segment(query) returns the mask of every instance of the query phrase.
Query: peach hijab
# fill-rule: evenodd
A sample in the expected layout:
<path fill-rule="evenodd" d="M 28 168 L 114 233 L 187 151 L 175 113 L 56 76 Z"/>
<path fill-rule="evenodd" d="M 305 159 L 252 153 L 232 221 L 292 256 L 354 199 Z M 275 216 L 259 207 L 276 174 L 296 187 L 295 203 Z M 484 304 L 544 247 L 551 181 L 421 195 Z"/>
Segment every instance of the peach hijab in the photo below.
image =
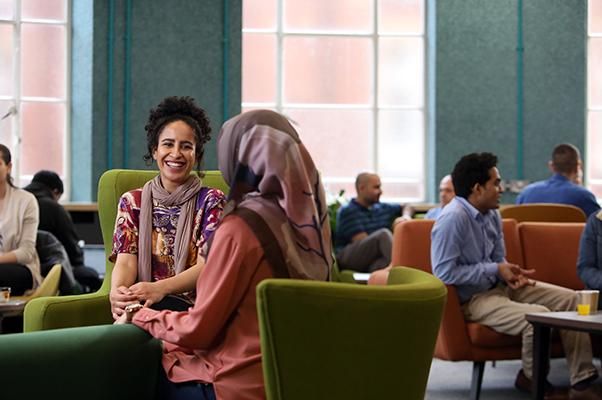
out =
<path fill-rule="evenodd" d="M 219 166 L 224 178 L 230 185 L 229 201 L 224 212 L 224 217 L 238 207 L 244 207 L 256 212 L 264 221 L 275 236 L 282 251 L 290 277 L 298 279 L 329 280 L 331 267 L 333 263 L 330 228 L 324 190 L 320 177 L 311 157 L 293 127 L 284 116 L 270 110 L 255 110 L 238 115 L 225 122 L 217 140 Z"/>

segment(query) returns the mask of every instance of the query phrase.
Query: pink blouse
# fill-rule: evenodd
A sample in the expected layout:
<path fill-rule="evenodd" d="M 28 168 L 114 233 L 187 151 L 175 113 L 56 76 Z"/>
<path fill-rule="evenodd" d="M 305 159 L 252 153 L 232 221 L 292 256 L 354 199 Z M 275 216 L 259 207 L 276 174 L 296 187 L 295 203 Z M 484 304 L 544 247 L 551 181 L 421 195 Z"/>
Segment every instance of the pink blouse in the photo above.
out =
<path fill-rule="evenodd" d="M 144 308 L 135 314 L 132 322 L 163 341 L 163 366 L 169 379 L 174 382 L 199 381 L 213 384 L 218 399 L 265 399 L 262 368 L 259 331 L 256 307 L 256 287 L 259 282 L 272 276 L 271 268 L 265 259 L 263 249 L 249 226 L 239 216 L 231 215 L 225 218 L 218 229 L 205 267 L 198 279 L 196 287 L 197 296 L 195 304 L 186 312 L 160 311 Z"/>

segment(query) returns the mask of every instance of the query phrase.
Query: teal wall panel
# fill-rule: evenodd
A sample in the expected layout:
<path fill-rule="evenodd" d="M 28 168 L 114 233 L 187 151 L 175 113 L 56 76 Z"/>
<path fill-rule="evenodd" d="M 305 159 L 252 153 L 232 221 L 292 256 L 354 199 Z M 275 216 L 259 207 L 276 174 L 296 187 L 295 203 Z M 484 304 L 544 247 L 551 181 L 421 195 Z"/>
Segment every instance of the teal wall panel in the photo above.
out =
<path fill-rule="evenodd" d="M 146 140 L 144 128 L 150 109 L 158 104 L 166 95 L 192 96 L 208 113 L 213 131 L 213 140 L 207 144 L 205 155 L 205 169 L 217 169 L 215 141 L 223 120 L 240 112 L 241 71 L 240 66 L 242 1 L 238 0 L 97 0 L 88 4 L 93 13 L 93 30 L 90 42 L 92 65 L 91 90 L 86 93 L 78 93 L 79 98 L 92 104 L 88 130 L 77 134 L 86 135 L 91 148 L 92 160 L 80 163 L 85 169 L 84 173 L 74 174 L 72 198 L 84 202 L 96 199 L 96 181 L 107 168 L 148 168 L 142 158 L 146 151 Z M 86 155 L 73 154 L 74 166 Z M 74 114 L 85 105 L 83 101 L 74 105 Z M 74 59 L 73 71 L 83 67 Z M 83 86 L 74 80 L 73 91 Z M 229 12 L 224 19 L 224 8 Z M 77 28 L 74 23 L 74 37 Z"/>
<path fill-rule="evenodd" d="M 586 0 L 446 0 L 436 2 L 436 20 L 435 125 L 435 181 L 450 171 L 460 156 L 475 151 L 489 151 L 498 154 L 500 171 L 504 179 L 524 178 L 532 181 L 544 178 L 549 175 L 546 165 L 553 147 L 557 142 L 570 141 L 583 149 L 585 124 L 585 46 Z M 517 67 L 517 43 L 520 2 L 522 4 L 524 48 L 523 82 L 521 87 Z M 524 101 L 523 106 L 522 141 L 516 142 L 521 137 L 519 113 L 521 89 Z M 512 202 L 515 196 L 507 193 L 502 201 Z M 519 167 L 522 162 L 524 166 L 522 175 Z"/>
<path fill-rule="evenodd" d="M 586 0 L 525 0 L 524 5 L 525 59 L 525 79 L 524 86 L 525 100 L 524 151 L 525 177 L 531 180 L 543 179 L 549 176 L 547 164 L 555 144 L 569 142 L 584 150 L 585 137 L 586 83 Z"/>

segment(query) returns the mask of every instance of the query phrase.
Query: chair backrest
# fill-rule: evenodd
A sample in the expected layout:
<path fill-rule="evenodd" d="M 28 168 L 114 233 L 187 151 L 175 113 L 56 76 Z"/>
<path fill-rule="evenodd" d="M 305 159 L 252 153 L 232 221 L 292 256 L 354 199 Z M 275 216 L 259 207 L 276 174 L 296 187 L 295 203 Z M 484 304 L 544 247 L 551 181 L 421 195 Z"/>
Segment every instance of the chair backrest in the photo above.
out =
<path fill-rule="evenodd" d="M 384 399 L 390 398 L 423 399 L 437 333 L 446 295 L 446 289 L 440 281 L 429 274 L 409 268 L 394 268 L 388 286 L 370 286 L 328 282 L 271 279 L 263 281 L 257 288 L 257 302 L 261 341 L 264 376 L 267 399 L 275 400 L 318 399 Z"/>
<path fill-rule="evenodd" d="M 110 280 L 113 264 L 108 259 L 112 249 L 112 239 L 114 231 L 117 212 L 118 201 L 122 194 L 128 191 L 141 187 L 148 181 L 154 178 L 158 173 L 158 171 L 148 170 L 135 170 L 116 169 L 107 171 L 101 176 L 98 186 L 98 210 L 105 251 L 106 263 L 106 270 L 104 282 L 100 290 L 108 293 L 110 286 Z M 228 186 L 219 171 L 206 171 L 203 180 L 203 185 L 220 189 L 226 194 L 229 190 Z"/>
<path fill-rule="evenodd" d="M 584 223 L 556 223 L 534 222 L 524 222 L 519 224 L 519 235 L 525 262 L 523 266 L 536 269 L 534 279 L 577 290 L 585 288 L 578 276 L 576 267 L 577 263 L 580 239 L 585 225 Z"/>
<path fill-rule="evenodd" d="M 531 222 L 586 222 L 586 215 L 581 209 L 573 205 L 545 203 L 532 203 L 530 204 L 523 204 L 504 206 L 500 211 L 502 218 L 512 218 L 520 222 L 530 221 Z"/>
<path fill-rule="evenodd" d="M 62 267 L 61 264 L 55 264 L 50 270 L 40 285 L 32 294 L 24 296 L 15 296 L 14 299 L 28 301 L 35 298 L 51 296 L 56 296 L 58 293 Z"/>

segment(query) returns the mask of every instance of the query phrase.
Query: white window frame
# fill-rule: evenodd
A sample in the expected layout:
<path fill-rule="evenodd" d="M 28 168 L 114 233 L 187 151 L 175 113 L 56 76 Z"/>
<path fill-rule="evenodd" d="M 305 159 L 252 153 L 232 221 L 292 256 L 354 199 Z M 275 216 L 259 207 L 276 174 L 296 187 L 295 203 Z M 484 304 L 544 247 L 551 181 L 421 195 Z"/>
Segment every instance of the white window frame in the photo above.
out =
<path fill-rule="evenodd" d="M 423 198 L 401 198 L 387 197 L 386 190 L 382 198 L 389 201 L 404 201 L 419 202 L 424 201 L 428 195 L 427 185 L 428 181 L 427 171 L 428 157 L 428 89 L 428 47 L 427 28 L 428 0 L 423 0 L 423 30 L 421 34 L 411 33 L 389 33 L 379 34 L 378 30 L 379 26 L 378 14 L 379 0 L 373 0 L 373 13 L 374 17 L 372 33 L 336 32 L 314 30 L 310 31 L 289 31 L 285 32 L 283 27 L 284 11 L 283 0 L 276 0 L 277 20 L 276 29 L 255 29 L 243 28 L 242 33 L 276 34 L 276 102 L 242 102 L 242 108 L 270 108 L 282 113 L 284 109 L 329 109 L 348 110 L 355 109 L 368 110 L 373 113 L 373 148 L 372 161 L 376 173 L 379 173 L 378 143 L 379 139 L 379 111 L 400 110 L 417 111 L 422 114 L 423 126 L 422 138 L 424 150 L 422 175 L 421 180 Z M 297 103 L 283 103 L 283 47 L 284 38 L 293 36 L 314 37 L 318 36 L 339 37 L 370 38 L 373 44 L 373 75 L 372 80 L 373 88 L 371 104 L 325 104 L 313 103 L 309 104 Z M 378 104 L 379 90 L 379 66 L 378 62 L 379 50 L 379 41 L 380 37 L 395 38 L 423 38 L 423 101 L 421 107 L 403 106 L 386 106 Z M 355 175 L 362 171 L 355 171 L 347 177 L 323 176 L 322 180 L 325 185 L 339 183 L 354 183 Z M 419 179 L 381 177 L 383 183 L 420 183 Z M 350 192 L 345 196 L 353 196 Z"/>
<path fill-rule="evenodd" d="M 29 174 L 25 175 L 21 174 L 21 161 L 23 157 L 23 150 L 21 146 L 22 131 L 21 106 L 22 102 L 51 103 L 64 104 L 66 110 L 64 123 L 65 129 L 63 137 L 63 151 L 62 158 L 64 169 L 62 176 L 65 191 L 62 200 L 69 200 L 71 182 L 70 181 L 70 136 L 71 128 L 70 124 L 71 104 L 70 82 L 71 72 L 71 0 L 66 0 L 66 21 L 39 19 L 24 19 L 21 15 L 21 0 L 13 0 L 14 12 L 13 19 L 8 20 L 0 18 L 0 24 L 10 24 L 14 27 L 13 44 L 13 70 L 14 96 L 0 95 L 0 101 L 12 101 L 15 110 L 9 118 L 13 118 L 11 134 L 13 146 L 11 150 L 12 156 L 12 175 L 16 185 L 20 186 L 20 182 L 29 183 L 34 175 Z M 65 39 L 66 43 L 64 80 L 65 84 L 65 98 L 35 97 L 21 95 L 21 35 L 23 23 L 65 27 Z M 4 116 L 8 110 L 0 110 L 0 117 Z"/>

